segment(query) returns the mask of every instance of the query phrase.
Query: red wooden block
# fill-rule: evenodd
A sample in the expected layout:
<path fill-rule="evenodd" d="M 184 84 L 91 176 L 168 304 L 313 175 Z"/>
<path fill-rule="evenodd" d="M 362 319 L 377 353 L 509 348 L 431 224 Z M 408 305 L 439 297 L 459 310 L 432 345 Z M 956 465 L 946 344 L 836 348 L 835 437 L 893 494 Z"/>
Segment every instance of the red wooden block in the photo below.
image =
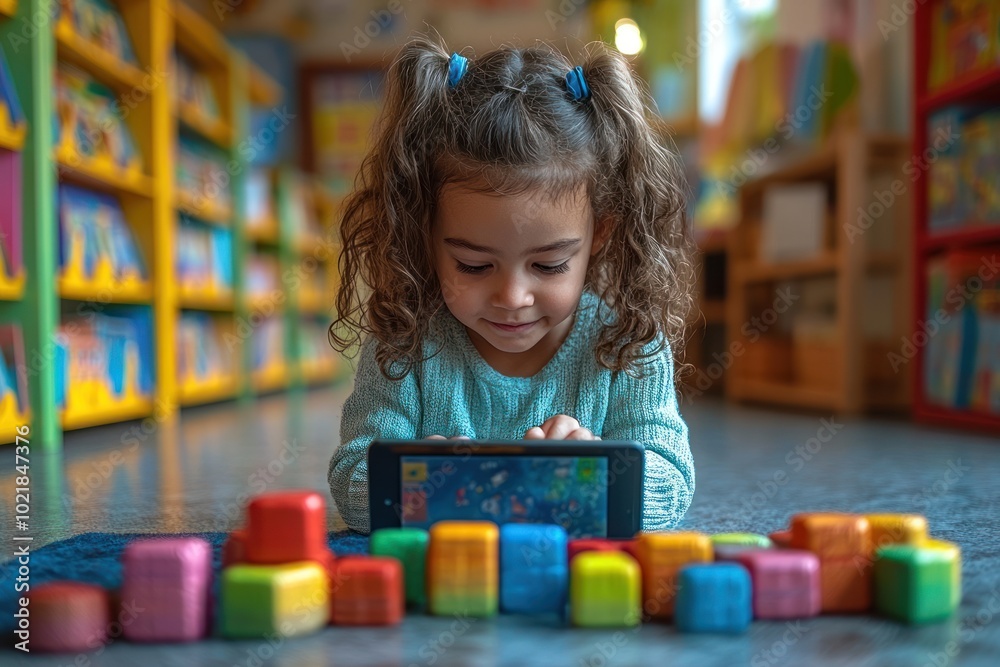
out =
<path fill-rule="evenodd" d="M 777 549 L 788 549 L 792 548 L 792 532 L 786 529 L 773 532 L 769 534 L 769 538 Z"/>
<path fill-rule="evenodd" d="M 323 497 L 314 491 L 282 491 L 264 494 L 253 498 L 248 507 L 246 550 L 247 561 L 251 563 L 276 564 L 305 560 L 324 562 L 327 550 L 326 509 Z"/>
<path fill-rule="evenodd" d="M 404 614 L 404 594 L 402 565 L 398 559 L 387 557 L 350 556 L 337 559 L 335 567 L 336 592 L 331 594 L 331 618 L 333 623 L 339 625 L 394 625 L 400 623 Z"/>
<path fill-rule="evenodd" d="M 247 532 L 245 529 L 238 529 L 231 532 L 223 546 L 222 555 L 222 566 L 225 567 L 236 564 L 247 562 L 246 552 Z"/>
<path fill-rule="evenodd" d="M 111 612 L 108 591 L 98 586 L 74 582 L 53 582 L 39 586 L 30 592 L 30 648 L 42 652 L 78 652 L 94 650 L 106 642 Z"/>
<path fill-rule="evenodd" d="M 568 561 L 572 561 L 573 558 L 580 553 L 588 551 L 622 551 L 636 558 L 635 543 L 633 540 L 598 538 L 582 538 L 568 541 Z"/>

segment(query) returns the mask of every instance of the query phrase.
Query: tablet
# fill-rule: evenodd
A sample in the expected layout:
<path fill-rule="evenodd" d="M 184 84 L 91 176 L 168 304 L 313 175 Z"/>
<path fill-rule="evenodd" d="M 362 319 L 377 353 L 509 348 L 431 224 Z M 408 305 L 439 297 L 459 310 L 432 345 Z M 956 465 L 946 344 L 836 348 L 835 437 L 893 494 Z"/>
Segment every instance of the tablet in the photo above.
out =
<path fill-rule="evenodd" d="M 428 527 L 440 520 L 489 520 L 501 525 L 508 523 L 538 523 L 563 525 L 570 538 L 596 537 L 631 538 L 640 530 L 642 514 L 644 449 L 639 443 L 628 441 L 519 440 L 515 441 L 457 440 L 374 440 L 368 451 L 370 525 L 372 530 L 389 527 Z"/>

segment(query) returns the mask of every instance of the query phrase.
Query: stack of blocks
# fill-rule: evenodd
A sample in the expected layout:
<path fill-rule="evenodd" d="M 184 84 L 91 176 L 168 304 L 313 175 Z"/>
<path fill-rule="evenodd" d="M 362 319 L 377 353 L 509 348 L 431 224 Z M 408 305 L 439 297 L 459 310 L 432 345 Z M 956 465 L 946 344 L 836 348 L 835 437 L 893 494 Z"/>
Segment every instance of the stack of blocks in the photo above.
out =
<path fill-rule="evenodd" d="M 222 570 L 221 632 L 226 637 L 257 637 L 277 633 L 294 636 L 310 633 L 326 625 L 331 618 L 330 589 L 331 570 L 337 566 L 327 546 L 325 502 L 320 494 L 310 491 L 286 491 L 257 496 L 248 506 L 246 531 L 234 531 L 224 551 L 230 564 Z"/>
<path fill-rule="evenodd" d="M 211 610 L 212 550 L 208 542 L 199 538 L 186 537 L 161 539 L 156 538 L 139 540 L 130 543 L 122 556 L 123 572 L 122 598 L 133 603 L 144 611 L 123 628 L 125 637 L 133 641 L 160 642 L 186 642 L 199 640 L 207 635 Z"/>
<path fill-rule="evenodd" d="M 486 521 L 441 521 L 432 526 L 430 532 L 430 543 L 427 556 L 427 593 L 429 610 L 436 615 L 451 615 L 458 614 L 479 617 L 494 616 L 498 610 L 499 577 L 498 572 L 498 552 L 499 530 L 497 524 Z"/>
<path fill-rule="evenodd" d="M 869 521 L 863 516 L 835 513 L 809 513 L 795 515 L 792 519 L 792 548 L 811 551 L 819 557 L 820 566 L 821 610 L 826 613 L 862 612 L 871 608 L 872 575 L 871 560 L 872 554 Z"/>
<path fill-rule="evenodd" d="M 638 536 L 636 549 L 642 573 L 643 589 L 643 608 L 649 617 L 659 619 L 668 619 L 673 616 L 678 586 L 678 575 L 681 568 L 694 563 L 704 563 L 713 561 L 713 549 L 709 537 L 703 534 L 694 532 L 666 532 L 664 533 L 642 533 Z"/>

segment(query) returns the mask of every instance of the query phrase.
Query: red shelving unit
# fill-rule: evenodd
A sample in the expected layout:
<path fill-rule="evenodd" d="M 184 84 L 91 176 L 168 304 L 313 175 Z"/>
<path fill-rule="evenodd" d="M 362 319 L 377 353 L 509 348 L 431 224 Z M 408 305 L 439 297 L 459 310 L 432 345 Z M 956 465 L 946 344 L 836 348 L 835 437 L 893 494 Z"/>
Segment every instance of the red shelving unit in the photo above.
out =
<path fill-rule="evenodd" d="M 914 159 L 920 159 L 927 148 L 927 120 L 932 114 L 949 106 L 966 103 L 992 103 L 1000 107 L 1000 63 L 995 63 L 991 68 L 962 75 L 936 89 L 929 89 L 929 74 L 932 55 L 931 24 L 934 8 L 941 0 L 918 3 L 914 20 L 914 94 L 912 136 Z M 970 220 L 967 225 L 945 231 L 931 232 L 928 223 L 927 174 L 925 169 L 920 169 L 917 176 L 913 206 L 914 218 L 914 277 L 916 285 L 913 304 L 914 332 L 918 331 L 926 318 L 928 292 L 927 275 L 928 260 L 950 249 L 972 249 L 1000 244 L 1000 224 L 986 225 Z M 924 386 L 924 349 L 920 349 L 914 358 L 913 389 L 913 414 L 917 421 L 937 425 L 1000 432 L 1000 414 L 947 407 L 928 402 Z"/>

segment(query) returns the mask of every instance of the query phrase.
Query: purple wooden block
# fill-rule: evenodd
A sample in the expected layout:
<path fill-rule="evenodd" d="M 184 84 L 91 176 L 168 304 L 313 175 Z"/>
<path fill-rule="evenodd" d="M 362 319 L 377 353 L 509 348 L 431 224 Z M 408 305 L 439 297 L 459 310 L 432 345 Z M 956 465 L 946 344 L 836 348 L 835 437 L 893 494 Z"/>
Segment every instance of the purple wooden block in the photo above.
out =
<path fill-rule="evenodd" d="M 821 607 L 820 565 L 818 557 L 812 552 L 800 550 L 777 550 L 760 549 L 744 551 L 735 558 L 750 571 L 753 584 L 753 608 L 755 617 L 763 619 L 782 619 L 805 618 L 819 615 Z"/>
<path fill-rule="evenodd" d="M 212 550 L 208 542 L 199 538 L 154 538 L 135 541 L 128 545 L 122 557 L 124 570 L 121 598 L 123 604 L 129 602 L 142 609 L 131 623 L 123 624 L 125 637 L 134 641 L 194 641 L 202 638 L 208 633 L 208 620 L 211 607 Z"/>

